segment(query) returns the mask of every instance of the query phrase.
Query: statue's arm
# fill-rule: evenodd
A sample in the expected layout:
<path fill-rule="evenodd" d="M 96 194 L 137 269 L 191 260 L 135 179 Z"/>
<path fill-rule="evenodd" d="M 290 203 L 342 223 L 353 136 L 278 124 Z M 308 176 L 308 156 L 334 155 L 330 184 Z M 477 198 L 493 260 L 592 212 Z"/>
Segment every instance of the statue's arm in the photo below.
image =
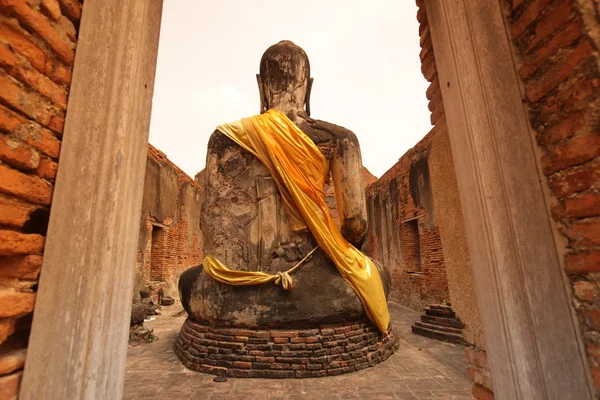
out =
<path fill-rule="evenodd" d="M 201 212 L 201 223 L 204 239 L 204 249 L 205 253 L 210 253 L 213 248 L 213 237 L 219 232 L 215 232 L 215 228 L 218 228 L 222 225 L 213 223 L 215 219 L 220 217 L 218 210 L 215 206 L 219 199 L 219 194 L 216 180 L 218 168 L 218 153 L 216 144 L 220 138 L 221 134 L 216 129 L 210 137 L 207 147 L 206 163 L 203 186 L 204 186 L 204 191 Z"/>
<path fill-rule="evenodd" d="M 221 134 L 218 130 L 215 130 L 210 137 L 208 142 L 207 149 L 205 169 L 203 186 L 205 190 L 205 194 L 203 198 L 203 209 L 205 208 L 204 205 L 208 204 L 209 201 L 213 201 L 214 194 L 211 189 L 213 188 L 214 184 L 213 180 L 214 180 L 216 171 L 218 170 L 218 160 L 215 149 L 215 144 L 219 138 Z"/>
<path fill-rule="evenodd" d="M 368 226 L 367 221 L 367 214 L 366 199 L 363 181 L 362 164 L 360 148 L 357 138 L 352 132 L 348 132 L 348 135 L 337 139 L 337 147 L 332 160 L 331 168 L 336 197 L 336 201 L 338 209 L 338 213 L 341 225 L 341 231 L 344 237 L 355 246 L 360 247 L 366 235 Z"/>

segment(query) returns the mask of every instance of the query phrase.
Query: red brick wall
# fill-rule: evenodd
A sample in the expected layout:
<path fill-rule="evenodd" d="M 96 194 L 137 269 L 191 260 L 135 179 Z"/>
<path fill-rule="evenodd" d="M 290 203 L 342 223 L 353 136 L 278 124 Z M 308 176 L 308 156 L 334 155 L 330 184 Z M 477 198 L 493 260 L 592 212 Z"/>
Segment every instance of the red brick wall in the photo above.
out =
<path fill-rule="evenodd" d="M 168 236 L 167 232 L 167 228 L 162 227 L 149 223 L 150 231 L 149 239 L 150 247 L 150 254 L 148 266 L 147 275 L 150 281 L 163 281 L 166 275 L 171 264 L 170 254 L 167 240 Z"/>
<path fill-rule="evenodd" d="M 399 226 L 398 231 L 402 248 L 402 256 L 407 271 L 416 272 L 422 272 L 422 264 L 423 260 L 421 256 L 421 233 L 418 221 L 418 219 L 414 219 L 403 223 Z"/>
<path fill-rule="evenodd" d="M 175 291 L 175 282 L 180 273 L 192 266 L 199 265 L 202 261 L 202 238 L 199 222 L 199 215 L 201 207 L 203 189 L 191 178 L 167 158 L 163 152 L 149 145 L 148 156 L 148 162 L 159 166 L 159 180 L 153 179 L 146 179 L 142 220 L 144 235 L 140 235 L 140 241 L 136 266 L 138 273 L 138 285 L 152 281 L 169 281 L 171 291 Z M 190 215 L 198 215 L 193 220 L 189 220 L 187 211 L 192 211 Z M 147 173 L 153 174 L 152 170 L 148 166 Z"/>
<path fill-rule="evenodd" d="M 23 368 L 31 318 L 36 297 L 36 288 L 41 267 L 50 206 L 58 162 L 80 17 L 82 6 L 77 0 L 54 0 L 34 1 L 0 0 L 0 399 L 16 398 Z"/>
<path fill-rule="evenodd" d="M 503 0 L 508 29 L 513 43 L 518 72 L 522 80 L 523 97 L 538 148 L 541 170 L 546 179 L 553 218 L 562 237 L 559 246 L 566 272 L 573 289 L 573 303 L 588 356 L 591 375 L 600 390 L 600 294 L 598 290 L 600 266 L 600 79 L 598 48 L 600 37 L 599 2 L 570 0 Z"/>
<path fill-rule="evenodd" d="M 180 216 L 177 223 L 178 229 L 172 233 L 169 239 L 176 243 L 175 252 L 174 256 L 177 258 L 177 264 L 180 272 L 181 272 L 191 266 L 199 265 L 203 260 L 203 240 L 201 232 L 193 233 L 189 239 L 191 227 L 194 224 L 200 228 L 199 221 L 188 221 L 185 216 L 186 206 L 182 203 L 180 210 Z M 202 199 L 200 196 L 197 206 L 200 209 Z M 201 190 L 199 193 L 203 193 Z"/>
<path fill-rule="evenodd" d="M 439 230 L 434 221 L 433 208 L 427 209 L 418 203 L 411 192 L 410 171 L 418 161 L 427 163 L 427 157 L 432 138 L 438 131 L 434 130 L 426 136 L 414 147 L 404 154 L 400 160 L 377 181 L 367 187 L 367 196 L 370 230 L 364 249 L 368 254 L 388 267 L 391 273 L 393 285 L 390 299 L 420 311 L 426 305 L 449 300 L 448 285 L 445 272 L 442 245 Z"/>
<path fill-rule="evenodd" d="M 366 187 L 375 182 L 379 179 L 371 173 L 366 167 L 363 167 L 363 182 L 365 186 Z"/>

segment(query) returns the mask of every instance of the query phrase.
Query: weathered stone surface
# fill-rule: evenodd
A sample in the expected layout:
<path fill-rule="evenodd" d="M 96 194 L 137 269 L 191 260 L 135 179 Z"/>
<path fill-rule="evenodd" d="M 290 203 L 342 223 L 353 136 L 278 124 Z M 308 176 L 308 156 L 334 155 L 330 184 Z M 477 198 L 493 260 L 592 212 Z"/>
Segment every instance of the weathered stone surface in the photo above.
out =
<path fill-rule="evenodd" d="M 183 306 L 190 316 L 178 340 L 178 354 L 188 368 L 203 372 L 241 377 L 284 378 L 300 378 L 317 376 L 321 370 L 330 369 L 330 375 L 356 370 L 357 362 L 350 361 L 370 355 L 371 359 L 361 361 L 381 362 L 393 352 L 393 345 L 387 345 L 389 338 L 372 337 L 372 329 L 355 322 L 366 319 L 362 303 L 353 289 L 342 277 L 331 260 L 321 248 L 304 261 L 304 258 L 318 245 L 310 230 L 292 231 L 288 213 L 270 172 L 259 159 L 218 130 L 209 139 L 206 168 L 201 177 L 205 187 L 201 219 L 204 241 L 204 253 L 214 257 L 230 268 L 245 271 L 260 271 L 272 274 L 289 270 L 303 259 L 303 264 L 292 273 L 293 287 L 288 291 L 271 283 L 253 286 L 237 286 L 220 283 L 202 272 L 201 265 L 190 269 L 180 277 L 179 290 Z M 310 118 L 309 99 L 312 82 L 308 58 L 302 49 L 290 42 L 284 41 L 269 48 L 262 57 L 258 80 L 261 97 L 261 111 L 276 109 L 288 116 L 319 148 L 327 163 L 336 198 L 339 227 L 346 240 L 358 247 L 362 246 L 367 230 L 367 217 L 362 165 L 358 140 L 352 132 L 340 126 Z M 316 335 L 307 332 L 317 331 L 326 324 L 340 324 L 349 329 Z M 376 262 L 387 295 L 390 287 L 390 274 Z M 319 362 L 323 367 L 307 370 L 309 357 L 331 357 Z M 255 357 L 275 357 L 275 361 L 256 361 Z M 245 334 L 235 330 L 245 328 Z"/>
<path fill-rule="evenodd" d="M 145 327 L 141 326 L 137 326 L 130 329 L 129 340 L 129 344 L 140 344 L 145 342 L 148 343 L 157 340 L 156 336 L 154 336 L 153 331 Z"/>
<path fill-rule="evenodd" d="M 147 314 L 147 304 L 137 303 L 133 305 L 131 315 L 131 326 L 138 325 L 142 325 Z"/>
<path fill-rule="evenodd" d="M 319 251 L 311 260 L 293 273 L 294 287 L 286 292 L 279 286 L 272 284 L 243 287 L 226 285 L 200 273 L 201 267 L 182 276 L 180 282 L 193 272 L 197 274 L 196 282 L 192 290 L 188 289 L 191 297 L 188 304 L 185 294 L 186 290 L 182 289 L 182 304 L 197 321 L 209 321 L 216 324 L 228 324 L 252 327 L 267 326 L 271 327 L 302 326 L 308 328 L 319 324 L 334 323 L 355 319 L 365 315 L 362 304 L 353 290 L 342 278 L 333 264 L 325 254 Z M 384 270 L 380 270 L 383 278 L 387 278 L 389 274 Z M 386 280 L 385 286 L 390 287 L 390 281 Z"/>
<path fill-rule="evenodd" d="M 293 232 L 288 222 L 288 213 L 280 197 L 277 187 L 268 170 L 257 158 L 217 130 L 209 140 L 206 167 L 203 178 L 205 189 L 201 220 L 204 238 L 204 253 L 212 255 L 229 267 L 238 270 L 261 271 L 274 274 L 289 270 L 318 245 L 310 231 Z M 201 272 L 201 266 L 182 274 L 179 285 L 183 306 L 194 320 L 208 322 L 212 325 L 227 325 L 257 328 L 300 327 L 307 329 L 327 323 L 338 323 L 365 317 L 363 305 L 354 291 L 339 274 L 334 264 L 323 251 L 319 250 L 292 274 L 295 286 L 288 292 L 273 284 L 254 286 L 232 286 L 215 281 Z M 304 51 L 290 42 L 284 41 L 269 48 L 261 61 L 259 81 L 263 110 L 274 108 L 285 113 L 319 148 L 329 164 L 337 199 L 341 231 L 346 239 L 357 246 L 362 244 L 367 231 L 366 206 L 359 143 L 352 132 L 340 126 L 310 118 L 308 105 L 311 84 L 309 62 Z M 389 275 L 383 266 L 378 265 L 387 294 L 390 284 Z"/>
<path fill-rule="evenodd" d="M 163 296 L 160 303 L 161 306 L 168 306 L 173 305 L 175 301 L 172 297 L 168 296 Z"/>
<path fill-rule="evenodd" d="M 142 300 L 150 298 L 150 293 L 147 289 L 143 289 L 139 291 L 140 296 Z"/>

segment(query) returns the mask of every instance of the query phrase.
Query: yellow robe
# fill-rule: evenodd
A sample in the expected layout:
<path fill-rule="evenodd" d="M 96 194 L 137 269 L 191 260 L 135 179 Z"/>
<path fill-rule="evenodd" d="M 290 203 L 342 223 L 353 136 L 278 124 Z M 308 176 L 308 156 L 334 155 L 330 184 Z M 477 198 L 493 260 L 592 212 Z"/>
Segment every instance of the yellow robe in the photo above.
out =
<path fill-rule="evenodd" d="M 276 110 L 270 110 L 263 114 L 243 119 L 234 123 L 221 125 L 217 129 L 254 155 L 267 167 L 276 183 L 289 215 L 292 229 L 298 231 L 308 227 L 319 245 L 335 264 L 340 274 L 355 291 L 361 300 L 368 317 L 383 333 L 387 332 L 389 321 L 389 314 L 383 287 L 379 273 L 373 262 L 344 238 L 330 214 L 323 190 L 328 171 L 327 162 L 313 141 L 282 113 Z M 236 271 L 228 268 L 209 254 L 203 262 L 204 272 L 215 280 L 232 285 L 254 285 L 274 281 L 287 289 L 291 287 L 291 277 L 285 272 L 273 275 L 257 271 Z"/>

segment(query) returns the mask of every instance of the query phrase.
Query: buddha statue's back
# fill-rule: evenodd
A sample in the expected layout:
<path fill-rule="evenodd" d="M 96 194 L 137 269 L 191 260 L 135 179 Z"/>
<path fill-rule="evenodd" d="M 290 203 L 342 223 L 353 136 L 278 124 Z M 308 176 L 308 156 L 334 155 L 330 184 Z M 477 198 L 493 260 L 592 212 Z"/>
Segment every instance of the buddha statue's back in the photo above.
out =
<path fill-rule="evenodd" d="M 301 329 L 309 331 L 327 324 L 365 324 L 365 334 L 372 332 L 360 299 L 352 288 L 342 277 L 329 257 L 321 250 L 309 229 L 294 231 L 290 224 L 290 216 L 272 174 L 260 160 L 217 129 L 209 140 L 205 173 L 205 188 L 201 222 L 204 238 L 204 253 L 214 257 L 231 269 L 241 271 L 259 271 L 274 275 L 301 264 L 293 273 L 293 288 L 287 291 L 273 284 L 250 286 L 234 286 L 216 281 L 198 266 L 185 272 L 180 279 L 180 297 L 189 317 L 178 341 L 178 351 L 187 366 L 196 364 L 186 357 L 184 332 L 199 323 L 208 330 L 218 327 L 261 329 Z M 261 113 L 272 108 L 283 112 L 319 149 L 324 158 L 336 192 L 342 235 L 353 244 L 359 247 L 366 235 L 367 224 L 360 149 L 355 135 L 345 128 L 311 118 L 309 100 L 312 83 L 307 56 L 302 49 L 290 42 L 284 41 L 269 48 L 261 61 L 261 74 L 257 76 L 261 95 Z M 377 264 L 387 296 L 390 284 L 388 271 Z"/>

